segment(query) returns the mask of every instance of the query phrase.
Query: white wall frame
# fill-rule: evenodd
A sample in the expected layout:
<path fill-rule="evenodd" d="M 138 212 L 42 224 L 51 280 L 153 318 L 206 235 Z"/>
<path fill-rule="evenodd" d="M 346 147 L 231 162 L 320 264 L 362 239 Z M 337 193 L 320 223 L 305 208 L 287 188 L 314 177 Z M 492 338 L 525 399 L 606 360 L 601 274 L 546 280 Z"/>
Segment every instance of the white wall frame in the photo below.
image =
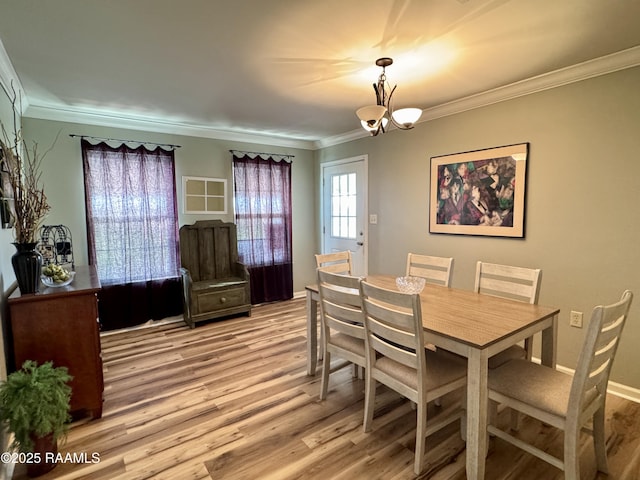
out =
<path fill-rule="evenodd" d="M 183 213 L 188 214 L 227 214 L 227 179 L 206 177 L 182 176 L 183 200 Z"/>

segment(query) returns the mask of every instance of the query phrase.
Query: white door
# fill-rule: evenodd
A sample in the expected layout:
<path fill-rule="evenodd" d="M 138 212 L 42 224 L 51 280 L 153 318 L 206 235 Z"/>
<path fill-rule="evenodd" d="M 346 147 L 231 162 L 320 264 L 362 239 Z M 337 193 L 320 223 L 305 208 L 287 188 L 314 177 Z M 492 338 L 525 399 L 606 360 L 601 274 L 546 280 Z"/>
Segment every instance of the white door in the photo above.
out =
<path fill-rule="evenodd" d="M 322 253 L 350 250 L 352 254 L 353 270 L 351 274 L 361 276 L 367 275 L 367 226 L 366 222 L 367 178 L 367 155 L 326 163 L 322 165 Z"/>

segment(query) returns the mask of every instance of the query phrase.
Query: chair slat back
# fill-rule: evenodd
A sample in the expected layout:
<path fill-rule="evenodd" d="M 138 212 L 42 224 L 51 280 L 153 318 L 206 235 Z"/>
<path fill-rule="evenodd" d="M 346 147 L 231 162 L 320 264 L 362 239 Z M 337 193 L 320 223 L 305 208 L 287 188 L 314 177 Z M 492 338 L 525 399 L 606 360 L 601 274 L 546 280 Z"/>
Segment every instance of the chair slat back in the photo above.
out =
<path fill-rule="evenodd" d="M 363 316 L 360 299 L 359 278 L 325 271 L 319 268 L 317 272 L 321 317 L 323 327 L 361 339 L 365 338 L 363 322 Z"/>
<path fill-rule="evenodd" d="M 453 258 L 449 257 L 440 257 L 408 253 L 406 271 L 406 276 L 415 276 L 425 278 L 427 282 L 444 286 L 449 287 L 451 282 L 451 275 L 453 262 Z"/>
<path fill-rule="evenodd" d="M 630 291 L 626 289 L 619 302 L 606 306 L 597 306 L 593 310 L 583 348 L 578 361 L 578 365 L 573 381 L 570 402 L 570 406 L 581 409 L 586 407 L 596 399 L 604 399 L 610 374 L 622 331 L 626 322 L 633 296 Z"/>
<path fill-rule="evenodd" d="M 517 300 L 533 304 L 537 303 L 541 271 L 537 269 L 495 264 L 478 261 L 476 271 L 474 291 L 479 293 Z"/>
<path fill-rule="evenodd" d="M 372 349 L 371 356 L 374 368 L 377 361 L 383 356 L 414 369 L 418 372 L 422 372 L 426 369 L 420 299 L 418 294 L 409 295 L 375 286 L 365 281 L 361 281 L 361 289 L 365 328 L 368 348 Z"/>
<path fill-rule="evenodd" d="M 349 275 L 352 275 L 352 264 L 351 251 L 344 251 L 321 254 L 316 254 L 315 256 L 317 268 L 321 268 L 322 270 L 334 273 Z"/>

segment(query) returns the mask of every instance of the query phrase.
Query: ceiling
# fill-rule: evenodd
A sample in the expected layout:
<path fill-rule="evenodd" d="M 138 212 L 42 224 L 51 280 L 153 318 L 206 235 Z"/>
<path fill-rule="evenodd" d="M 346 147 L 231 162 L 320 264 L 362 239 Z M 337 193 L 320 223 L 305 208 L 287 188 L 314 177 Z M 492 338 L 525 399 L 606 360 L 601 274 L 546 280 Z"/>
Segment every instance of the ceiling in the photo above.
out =
<path fill-rule="evenodd" d="M 59 1 L 21 0 L 0 0 L 0 55 L 1 80 L 6 89 L 12 78 L 22 92 L 26 116 L 122 126 L 157 131 L 191 132 L 202 136 L 247 135 L 310 143 L 362 132 L 354 110 L 376 101 L 372 86 L 380 72 L 374 60 L 387 55 L 395 60 L 386 72 L 389 83 L 399 85 L 394 95 L 396 107 L 417 106 L 427 111 L 515 84 L 622 51 L 640 52 L 640 1 L 630 0 L 403 0 L 67 0 Z M 636 53 L 631 61 L 640 64 Z"/>

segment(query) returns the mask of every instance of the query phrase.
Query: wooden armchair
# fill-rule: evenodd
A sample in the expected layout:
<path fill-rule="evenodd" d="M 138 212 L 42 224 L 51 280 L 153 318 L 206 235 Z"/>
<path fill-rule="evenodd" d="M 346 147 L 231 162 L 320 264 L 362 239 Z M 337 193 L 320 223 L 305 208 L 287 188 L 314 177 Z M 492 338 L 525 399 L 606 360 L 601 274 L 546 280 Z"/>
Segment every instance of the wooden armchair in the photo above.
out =
<path fill-rule="evenodd" d="M 192 329 L 196 322 L 241 313 L 251 314 L 250 282 L 247 267 L 238 261 L 236 226 L 232 223 L 226 223 L 219 220 L 198 221 L 192 225 L 185 225 L 180 228 L 180 253 L 182 266 L 181 271 L 184 294 L 184 320 Z"/>

